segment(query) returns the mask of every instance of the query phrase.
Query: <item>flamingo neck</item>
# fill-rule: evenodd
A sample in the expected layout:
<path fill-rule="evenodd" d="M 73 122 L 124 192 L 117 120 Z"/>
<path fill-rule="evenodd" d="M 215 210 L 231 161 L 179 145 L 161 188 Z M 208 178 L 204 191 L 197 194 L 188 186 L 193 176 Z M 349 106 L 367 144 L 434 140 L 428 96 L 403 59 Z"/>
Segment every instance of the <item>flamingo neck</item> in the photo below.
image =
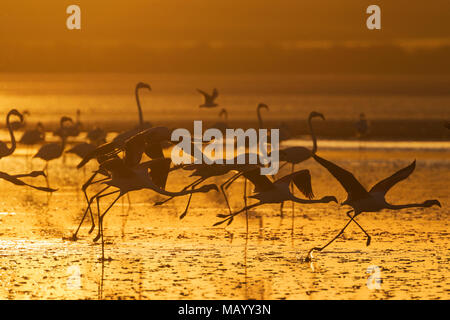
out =
<path fill-rule="evenodd" d="M 258 119 L 259 129 L 263 128 L 263 122 L 260 110 L 262 108 L 258 107 L 257 110 L 257 115 Z"/>
<path fill-rule="evenodd" d="M 9 131 L 11 142 L 11 148 L 8 149 L 8 151 L 7 155 L 9 155 L 11 154 L 15 151 L 16 147 L 16 141 L 12 127 L 10 122 L 10 118 L 11 114 L 9 113 L 8 113 L 6 121 L 7 122 L 7 126 Z"/>
<path fill-rule="evenodd" d="M 140 88 L 136 87 L 135 92 L 135 94 L 137 105 L 139 117 L 139 125 L 142 127 L 144 123 L 142 110 L 140 102 L 139 93 L 139 89 Z"/>
<path fill-rule="evenodd" d="M 311 137 L 313 142 L 313 147 L 312 152 L 314 155 L 317 151 L 317 140 L 312 124 L 312 117 L 310 116 L 308 120 L 309 129 Z"/>
<path fill-rule="evenodd" d="M 427 206 L 423 203 L 413 203 L 411 204 L 395 205 L 391 204 L 387 204 L 387 209 L 394 210 L 399 210 L 407 208 L 423 208 Z"/>

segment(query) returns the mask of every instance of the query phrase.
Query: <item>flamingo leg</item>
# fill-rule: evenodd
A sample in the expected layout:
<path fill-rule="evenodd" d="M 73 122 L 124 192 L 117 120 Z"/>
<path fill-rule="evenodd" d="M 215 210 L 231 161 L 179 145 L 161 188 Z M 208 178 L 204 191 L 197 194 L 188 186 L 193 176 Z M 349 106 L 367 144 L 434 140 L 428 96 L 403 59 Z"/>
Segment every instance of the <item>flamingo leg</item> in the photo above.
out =
<path fill-rule="evenodd" d="M 244 181 L 244 205 L 246 209 L 245 208 L 246 220 L 246 236 L 248 239 L 248 234 L 249 230 L 248 226 L 249 222 L 248 212 L 247 201 L 247 178 L 245 178 Z"/>
<path fill-rule="evenodd" d="M 201 182 L 205 180 L 204 178 L 199 178 L 192 183 L 182 189 L 183 192 L 194 185 L 199 184 L 197 183 Z M 175 197 L 172 196 L 162 201 L 157 202 L 156 201 L 154 205 L 157 206 L 161 205 L 175 198 Z"/>
<path fill-rule="evenodd" d="M 242 175 L 243 175 L 244 172 L 241 172 L 236 174 L 224 182 L 220 187 L 221 190 L 226 202 L 227 206 L 229 210 L 230 214 L 232 214 L 232 210 L 228 200 L 228 198 L 226 194 L 226 189 L 238 178 Z"/>
<path fill-rule="evenodd" d="M 184 211 L 180 216 L 179 218 L 182 219 L 184 218 L 188 211 L 193 194 L 192 192 L 189 196 L 189 198 L 186 207 Z M 197 183 L 191 184 L 191 189 L 193 190 L 195 187 L 196 186 L 205 180 L 206 179 L 199 179 Z"/>
<path fill-rule="evenodd" d="M 89 200 L 86 192 L 85 194 L 88 205 L 80 222 L 75 232 L 72 237 L 72 240 L 77 240 L 77 235 L 86 216 L 88 211 L 90 211 L 91 213 L 91 219 L 92 225 L 90 231 L 89 229 L 89 233 L 91 233 L 95 227 L 95 224 L 94 219 L 92 214 L 92 209 L 91 211 L 90 207 L 95 198 L 108 189 L 111 186 L 107 186 L 92 197 Z"/>
<path fill-rule="evenodd" d="M 291 233 L 293 236 L 294 232 L 294 228 L 295 212 L 295 203 L 296 202 L 292 201 L 292 220 Z M 295 191 L 294 189 L 294 185 L 292 181 L 291 182 L 291 192 L 293 196 Z M 293 174 L 295 169 L 295 165 L 293 162 L 292 165 L 291 174 Z"/>
<path fill-rule="evenodd" d="M 115 203 L 120 197 L 120 196 L 115 200 L 113 202 L 105 211 L 103 214 L 100 214 L 100 199 L 107 196 L 120 192 L 120 190 L 116 190 L 96 197 L 97 206 L 98 224 L 98 233 L 96 237 L 95 237 L 93 241 L 95 242 L 99 240 L 101 236 L 103 225 L 102 226 L 104 216 L 112 207 Z"/>
<path fill-rule="evenodd" d="M 284 202 L 283 200 L 280 204 L 280 217 L 283 218 L 284 218 L 283 210 Z"/>
<path fill-rule="evenodd" d="M 347 212 L 347 216 L 356 223 L 357 226 L 363 231 L 367 238 L 366 245 L 367 246 L 369 246 L 371 241 L 371 237 L 364 229 L 355 219 L 355 216 L 349 215 L 351 214 L 349 213 L 353 211 L 348 211 L 350 212 Z"/>

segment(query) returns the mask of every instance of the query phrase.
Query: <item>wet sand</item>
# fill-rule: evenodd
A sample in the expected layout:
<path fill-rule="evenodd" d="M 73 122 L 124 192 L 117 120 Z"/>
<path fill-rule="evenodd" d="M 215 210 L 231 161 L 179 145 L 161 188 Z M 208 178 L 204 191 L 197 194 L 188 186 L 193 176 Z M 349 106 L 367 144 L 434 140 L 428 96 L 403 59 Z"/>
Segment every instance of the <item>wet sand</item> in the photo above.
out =
<path fill-rule="evenodd" d="M 310 247 L 327 243 L 347 221 L 345 208 L 333 203 L 310 206 L 295 205 L 295 226 L 292 234 L 291 203 L 285 203 L 284 218 L 279 217 L 279 205 L 266 205 L 251 211 L 248 239 L 245 232 L 245 216 L 241 215 L 228 227 L 211 227 L 218 219 L 215 214 L 227 212 L 225 202 L 218 193 L 194 195 L 189 214 L 182 221 L 178 218 L 185 206 L 188 197 L 176 199 L 160 207 L 154 207 L 153 202 L 164 198 L 147 191 L 130 193 L 132 205 L 124 197 L 105 217 L 106 256 L 113 260 L 100 264 L 101 246 L 92 242 L 96 232 L 88 235 L 89 221 L 83 224 L 78 242 L 63 240 L 75 230 L 85 204 L 80 188 L 85 173 L 74 168 L 78 160 L 71 156 L 51 162 L 49 168 L 51 186 L 60 189 L 51 196 L 1 181 L 0 220 L 0 299 L 320 299 L 450 299 L 449 208 L 450 154 L 448 150 L 438 152 L 408 151 L 396 152 L 363 150 L 359 152 L 340 150 L 326 150 L 318 153 L 352 171 L 367 187 L 417 159 L 417 168 L 410 178 L 391 190 L 387 198 L 394 203 L 421 202 L 427 199 L 439 199 L 444 207 L 363 214 L 358 220 L 372 236 L 372 244 L 366 248 L 364 235 L 353 224 L 344 235 L 324 252 L 315 254 L 312 264 L 302 261 Z M 296 168 L 307 168 L 311 170 L 316 198 L 334 194 L 340 201 L 344 201 L 344 191 L 327 171 L 313 161 L 309 160 Z M 17 155 L 0 160 L 0 170 L 13 173 L 26 171 L 26 149 L 17 149 Z M 179 190 L 190 181 L 185 172 L 175 172 L 169 176 L 167 190 Z M 229 191 L 233 209 L 242 208 L 243 183 L 239 180 Z M 369 266 L 378 266 L 382 282 L 380 289 L 369 289 L 367 283 Z M 32 169 L 41 169 L 45 163 L 35 159 Z M 112 199 L 104 199 L 101 204 L 104 209 Z M 86 176 L 96 167 L 92 163 L 86 171 Z M 33 184 L 46 185 L 39 177 Z M 209 181 L 220 183 L 224 178 Z"/>

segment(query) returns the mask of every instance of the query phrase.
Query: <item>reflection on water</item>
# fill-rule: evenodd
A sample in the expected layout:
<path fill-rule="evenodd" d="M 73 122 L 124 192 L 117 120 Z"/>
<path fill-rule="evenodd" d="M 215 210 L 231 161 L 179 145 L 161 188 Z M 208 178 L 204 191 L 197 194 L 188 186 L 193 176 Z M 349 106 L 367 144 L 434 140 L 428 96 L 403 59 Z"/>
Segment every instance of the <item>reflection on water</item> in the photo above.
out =
<path fill-rule="evenodd" d="M 239 216 L 225 229 L 211 226 L 217 221 L 216 214 L 226 212 L 226 205 L 219 194 L 195 195 L 192 201 L 192 209 L 182 221 L 178 217 L 185 207 L 187 198 L 181 198 L 160 207 L 154 207 L 153 203 L 163 198 L 147 191 L 130 193 L 131 205 L 126 201 L 118 204 L 105 218 L 106 257 L 113 259 L 100 264 L 101 247 L 91 241 L 95 234 L 88 235 L 89 223 L 83 224 L 78 242 L 63 240 L 75 230 L 85 206 L 83 196 L 78 190 L 83 176 L 75 167 L 77 160 L 69 155 L 64 166 L 60 159 L 50 164 L 50 184 L 60 189 L 53 195 L 48 207 L 46 194 L 0 182 L 3 212 L 12 214 L 0 214 L 0 298 L 15 299 L 98 299 L 393 299 L 449 299 L 450 277 L 448 188 L 450 159 L 442 152 L 412 152 L 394 153 L 362 150 L 360 156 L 348 151 L 324 150 L 320 154 L 351 169 L 366 186 L 385 177 L 416 158 L 417 167 L 413 175 L 390 191 L 387 198 L 395 204 L 437 197 L 442 202 L 443 208 L 409 209 L 399 212 L 364 213 L 358 220 L 372 236 L 372 244 L 366 248 L 364 235 L 353 226 L 327 251 L 315 254 L 312 264 L 301 261 L 309 249 L 330 239 L 346 222 L 345 209 L 334 204 L 313 206 L 295 205 L 295 229 L 293 234 L 290 213 L 281 220 L 278 205 L 266 205 L 250 211 L 248 237 L 246 233 L 245 215 Z M 311 170 L 314 191 L 317 197 L 332 193 L 341 201 L 345 193 L 335 180 L 312 160 L 300 165 Z M 1 160 L 2 171 L 18 172 L 26 165 L 25 158 L 13 156 Z M 243 184 L 239 181 L 229 189 L 231 207 L 235 210 L 243 206 L 242 194 Z M 168 190 L 179 190 L 189 181 L 184 172 L 175 172 L 169 176 Z M 367 287 L 369 266 L 378 266 L 382 282 L 379 290 Z M 106 199 L 100 204 L 104 209 L 110 200 Z M 33 165 L 37 167 L 43 164 L 37 160 Z M 96 167 L 92 163 L 87 172 Z"/>

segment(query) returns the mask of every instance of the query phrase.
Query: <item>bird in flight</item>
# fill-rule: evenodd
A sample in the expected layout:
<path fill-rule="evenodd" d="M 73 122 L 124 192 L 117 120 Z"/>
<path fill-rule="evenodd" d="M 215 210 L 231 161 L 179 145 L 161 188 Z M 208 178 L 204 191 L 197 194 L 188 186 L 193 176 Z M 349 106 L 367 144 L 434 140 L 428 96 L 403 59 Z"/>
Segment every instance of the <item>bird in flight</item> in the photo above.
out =
<path fill-rule="evenodd" d="M 346 212 L 350 219 L 341 231 L 330 241 L 324 247 L 315 247 L 310 250 L 306 259 L 307 261 L 311 261 L 311 255 L 313 251 L 321 251 L 327 247 L 341 235 L 352 221 L 362 230 L 367 237 L 366 246 L 370 245 L 371 237 L 355 219 L 359 215 L 364 212 L 378 212 L 384 209 L 395 210 L 400 210 L 406 208 L 421 208 L 430 207 L 434 205 L 441 207 L 439 200 L 427 200 L 421 203 L 415 203 L 399 205 L 390 204 L 386 201 L 385 197 L 387 193 L 393 186 L 409 177 L 415 169 L 416 160 L 406 167 L 398 171 L 389 177 L 376 183 L 368 192 L 354 176 L 352 173 L 340 167 L 333 163 L 314 154 L 313 156 L 315 160 L 329 171 L 334 176 L 347 192 L 347 199 L 341 204 L 351 206 L 352 210 Z M 354 212 L 353 216 L 349 213 Z"/>
<path fill-rule="evenodd" d="M 215 87 L 211 95 L 202 90 L 198 89 L 196 90 L 201 94 L 202 94 L 204 98 L 204 103 L 198 107 L 202 108 L 211 108 L 216 107 L 219 105 L 215 103 L 215 99 L 217 98 L 219 94 L 217 89 Z"/>

